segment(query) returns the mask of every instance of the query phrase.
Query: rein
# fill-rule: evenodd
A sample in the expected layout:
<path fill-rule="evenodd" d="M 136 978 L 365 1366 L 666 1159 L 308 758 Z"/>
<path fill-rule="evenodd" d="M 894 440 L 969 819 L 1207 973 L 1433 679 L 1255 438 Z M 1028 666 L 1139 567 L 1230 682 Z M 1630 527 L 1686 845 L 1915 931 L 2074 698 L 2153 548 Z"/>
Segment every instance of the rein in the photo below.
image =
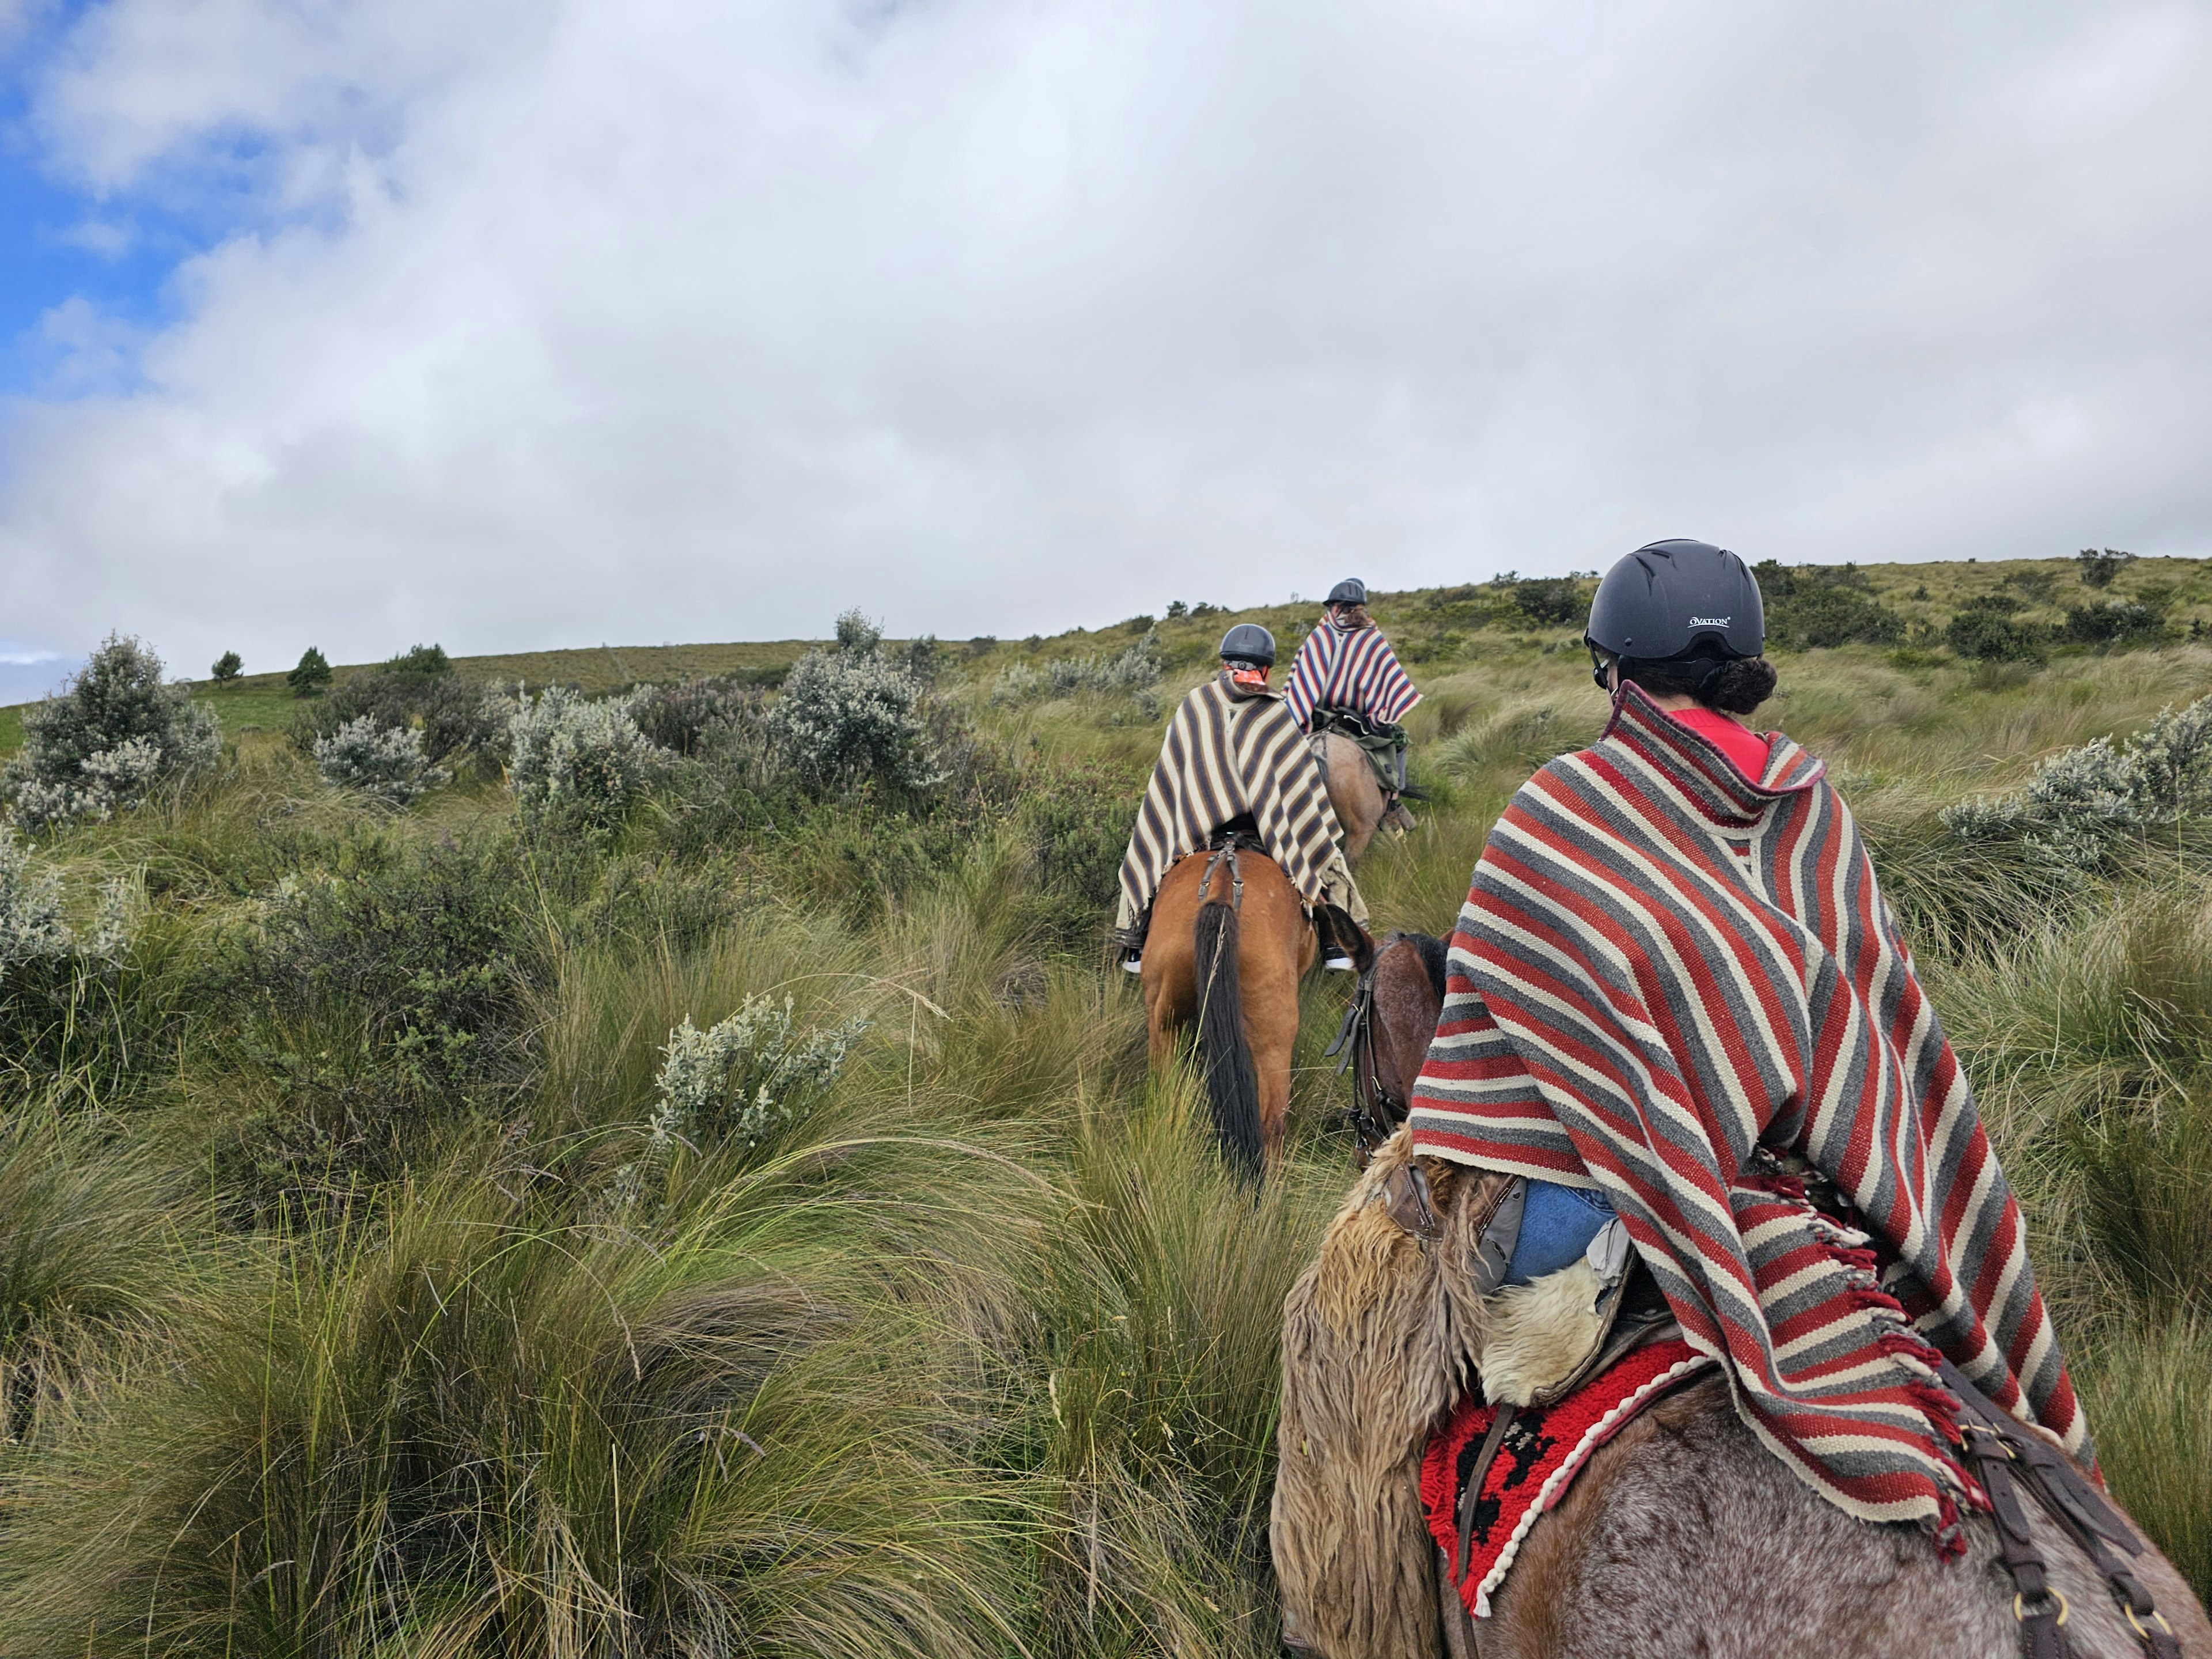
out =
<path fill-rule="evenodd" d="M 2034 1544 L 2019 1491 L 2022 1486 L 2092 1561 L 2148 1659 L 2182 1659 L 2180 1645 L 2149 1595 L 2110 1546 L 2116 1545 L 2130 1557 L 2140 1554 L 2142 1545 L 2090 1482 L 2049 1443 L 2020 1426 L 1946 1358 L 1937 1364 L 1942 1382 L 1960 1402 L 1964 1454 L 1989 1496 L 2002 1565 L 2017 1587 L 2011 1609 L 2020 1627 L 2024 1659 L 2069 1659 L 2075 1650 L 2063 1631 L 2070 1612 L 2065 1595 L 2047 1581 L 2047 1564 Z"/>
<path fill-rule="evenodd" d="M 1356 1064 L 1353 1104 L 1345 1109 L 1344 1117 L 1356 1137 L 1358 1164 L 1364 1168 L 1374 1152 L 1381 1147 L 1408 1115 L 1406 1103 L 1393 1100 L 1380 1085 L 1376 1062 L 1373 1014 L 1376 955 L 1359 974 L 1357 987 L 1335 1038 L 1323 1054 L 1325 1058 L 1343 1054 L 1334 1073 L 1339 1076 Z"/>

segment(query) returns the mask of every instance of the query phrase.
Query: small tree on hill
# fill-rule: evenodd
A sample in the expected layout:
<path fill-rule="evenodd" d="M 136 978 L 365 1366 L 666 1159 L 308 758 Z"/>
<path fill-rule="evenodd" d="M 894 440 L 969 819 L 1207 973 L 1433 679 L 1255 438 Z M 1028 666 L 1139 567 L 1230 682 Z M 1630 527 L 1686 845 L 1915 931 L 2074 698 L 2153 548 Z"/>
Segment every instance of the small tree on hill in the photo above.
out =
<path fill-rule="evenodd" d="M 2094 588 L 2103 588 L 2110 586 L 2122 566 L 2133 561 L 2136 555 L 2121 550 L 2084 548 L 2076 556 L 2081 582 Z"/>
<path fill-rule="evenodd" d="M 295 668 L 288 672 L 286 678 L 295 696 L 303 698 L 319 696 L 331 681 L 332 671 L 327 659 L 319 648 L 312 646 L 306 650 Z"/>
<path fill-rule="evenodd" d="M 881 628 L 856 607 L 839 616 L 836 623 L 836 638 L 839 650 L 846 652 L 874 652 L 881 639 Z"/>
<path fill-rule="evenodd" d="M 213 665 L 211 671 L 213 678 L 219 684 L 228 684 L 239 678 L 242 672 L 242 659 L 234 650 L 226 651 Z"/>
<path fill-rule="evenodd" d="M 451 660 L 441 647 L 435 643 L 427 646 L 416 644 L 409 650 L 389 659 L 382 666 L 388 672 L 434 678 L 449 672 L 452 667 Z"/>

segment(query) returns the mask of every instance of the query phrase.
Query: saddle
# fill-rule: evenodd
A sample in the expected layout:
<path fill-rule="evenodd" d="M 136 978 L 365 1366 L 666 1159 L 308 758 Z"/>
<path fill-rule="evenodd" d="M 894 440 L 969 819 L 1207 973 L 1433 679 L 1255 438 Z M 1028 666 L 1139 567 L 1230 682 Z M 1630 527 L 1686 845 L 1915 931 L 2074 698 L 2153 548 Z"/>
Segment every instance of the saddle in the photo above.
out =
<path fill-rule="evenodd" d="M 1372 720 L 1358 712 L 1338 707 L 1316 707 L 1309 719 L 1310 746 L 1327 777 L 1324 738 L 1331 732 L 1345 737 L 1365 753 L 1385 794 L 1407 793 L 1404 757 L 1407 740 L 1403 726 Z"/>
<path fill-rule="evenodd" d="M 1208 857 L 1201 878 L 1198 901 L 1206 902 L 1218 878 L 1226 878 L 1232 908 L 1241 911 L 1244 883 L 1239 863 L 1239 854 L 1248 852 L 1269 856 L 1255 817 L 1245 812 L 1215 828 L 1205 844 Z M 1364 984 L 1375 952 L 1374 942 L 1365 931 L 1340 906 L 1316 902 L 1310 914 L 1310 921 L 1324 951 L 1334 946 L 1352 959 Z"/>
<path fill-rule="evenodd" d="M 1528 1183 L 1516 1177 L 1498 1186 L 1480 1217 L 1475 1278 L 1492 1325 L 1478 1362 L 1480 1382 L 1431 1438 L 1422 1458 L 1419 1495 L 1448 1583 L 1470 1615 L 1483 1619 L 1529 1530 L 1564 1497 L 1592 1455 L 1652 1403 L 1718 1364 L 1712 1357 L 1692 1351 L 1617 1218 L 1592 1238 L 1586 1258 L 1516 1289 L 1504 1284 L 1520 1232 Z M 2127 1562 L 2143 1545 L 2099 1491 L 2052 1443 L 2016 1421 L 1946 1358 L 1937 1361 L 1940 1383 L 1958 1402 L 1961 1459 L 1982 1487 L 1997 1535 L 1999 1559 L 2017 1588 L 2012 1607 L 2025 1659 L 2074 1659 L 2065 1628 L 2069 1610 L 2034 1541 L 2022 1497 L 2032 1497 L 2093 1563 L 2147 1659 L 2182 1659 L 2173 1631 Z M 1411 1162 L 1390 1172 L 1375 1198 L 1407 1233 L 1431 1241 L 1443 1237 L 1420 1165 Z"/>
<path fill-rule="evenodd" d="M 1499 1183 L 1489 1196 L 1489 1214 L 1478 1217 L 1474 1286 L 1485 1297 L 1488 1324 L 1477 1366 L 1480 1381 L 1431 1440 L 1423 1461 L 1421 1493 L 1429 1523 L 1468 1612 L 1486 1618 L 1491 1592 L 1503 1580 L 1522 1538 L 1564 1494 L 1590 1455 L 1647 1406 L 1717 1363 L 1684 1343 L 1671 1311 L 1616 1217 L 1596 1230 L 1581 1258 L 1519 1285 L 1505 1282 L 1520 1243 L 1529 1187 L 1518 1177 Z M 1376 1194 L 1394 1221 L 1416 1237 L 1434 1241 L 1444 1233 L 1419 1163 L 1393 1170 Z"/>

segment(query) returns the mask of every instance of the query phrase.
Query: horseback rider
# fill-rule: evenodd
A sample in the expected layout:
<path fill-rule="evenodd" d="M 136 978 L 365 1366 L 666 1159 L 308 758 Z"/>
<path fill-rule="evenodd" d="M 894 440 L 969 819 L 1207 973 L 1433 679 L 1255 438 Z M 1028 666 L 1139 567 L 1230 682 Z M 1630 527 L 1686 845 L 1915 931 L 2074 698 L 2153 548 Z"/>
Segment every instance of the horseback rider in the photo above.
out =
<path fill-rule="evenodd" d="M 1340 848 L 1340 827 L 1299 727 L 1269 682 L 1277 647 L 1268 629 L 1249 622 L 1231 627 L 1220 641 L 1220 672 L 1188 695 L 1172 718 L 1121 870 L 1115 938 L 1127 972 L 1139 973 L 1152 900 L 1173 864 L 1225 832 L 1240 831 L 1257 842 L 1283 869 L 1312 913 L 1336 910 L 1364 927 L 1367 913 Z M 1353 963 L 1325 927 L 1328 968 L 1350 971 Z"/>
<path fill-rule="evenodd" d="M 1491 831 L 1449 947 L 1443 1012 L 1410 1107 L 1412 1151 L 1518 1180 L 1521 1237 L 1486 1240 L 1506 1283 L 1542 1276 L 1579 1257 L 1616 1215 L 1692 1347 L 1722 1361 L 1742 1419 L 1813 1491 L 1859 1519 L 1917 1522 L 1952 1548 L 1960 1508 L 1980 1501 L 1960 1461 L 1959 1396 L 1937 1381 L 1946 1360 L 2003 1409 L 2040 1425 L 2086 1461 L 2087 1431 L 2029 1263 L 2021 1216 L 1978 1121 L 1969 1085 L 1925 998 L 1856 827 L 1818 761 L 1783 734 L 1753 731 L 1748 718 L 1774 690 L 1757 581 L 1736 555 L 1703 542 L 1650 544 L 1617 563 L 1596 591 L 1585 635 L 1597 682 L 1613 699 L 1611 722 L 1590 749 L 1553 761 L 1522 788 Z"/>
<path fill-rule="evenodd" d="M 1422 699 L 1367 610 L 1367 592 L 1361 580 L 1348 577 L 1330 590 L 1322 621 L 1302 644 L 1286 684 L 1285 702 L 1301 727 L 1311 732 L 1338 732 L 1366 750 L 1390 806 L 1384 817 L 1398 811 L 1397 797 L 1406 786 L 1406 734 L 1400 722 Z"/>

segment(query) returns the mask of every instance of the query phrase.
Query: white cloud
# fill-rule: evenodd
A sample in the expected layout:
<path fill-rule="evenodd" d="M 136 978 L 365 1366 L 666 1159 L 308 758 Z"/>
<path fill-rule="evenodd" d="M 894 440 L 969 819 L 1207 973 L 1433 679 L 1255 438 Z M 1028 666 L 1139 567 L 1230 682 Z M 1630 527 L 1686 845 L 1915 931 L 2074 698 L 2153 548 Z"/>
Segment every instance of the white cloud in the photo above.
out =
<path fill-rule="evenodd" d="M 2192 6 L 1881 8 L 1128 0 L 957 0 L 862 10 L 820 0 L 467 7 L 117 1 L 91 15 L 41 85 L 39 128 L 87 188 L 162 196 L 248 188 L 256 224 L 179 273 L 183 320 L 144 344 L 129 388 L 23 403 L 6 428 L 0 538 L 25 630 L 74 642 L 121 625 L 197 661 L 227 646 L 288 660 L 308 639 L 355 659 L 434 635 L 453 648 L 811 633 L 856 601 L 903 630 L 1026 632 L 1189 599 L 1312 594 L 1349 569 L 1384 586 L 1599 565 L 1652 534 L 1699 533 L 1788 560 L 2053 553 L 2088 544 L 2212 552 L 2212 495 L 2201 459 L 2212 410 L 2210 21 Z"/>

